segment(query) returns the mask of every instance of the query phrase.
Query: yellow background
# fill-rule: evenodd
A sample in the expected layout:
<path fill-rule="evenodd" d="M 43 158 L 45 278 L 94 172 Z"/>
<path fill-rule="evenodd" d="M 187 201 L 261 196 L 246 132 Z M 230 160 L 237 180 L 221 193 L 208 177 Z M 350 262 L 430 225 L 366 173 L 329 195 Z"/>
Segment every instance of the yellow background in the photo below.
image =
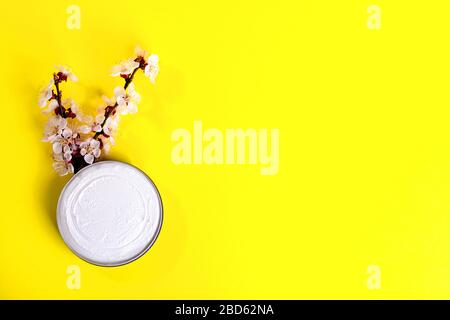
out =
<path fill-rule="evenodd" d="M 288 298 L 450 298 L 450 91 L 447 86 L 450 72 L 448 37 L 450 4 L 445 1 L 220 1 L 75 1 L 4 2 L 1 6 L 2 47 L 0 51 L 1 125 L 0 298 Z M 161 70 L 155 86 L 139 73 L 134 84 L 143 97 L 138 114 L 122 118 L 117 141 L 110 158 L 127 161 L 146 171 L 156 183 L 163 198 L 165 213 L 162 231 L 154 247 L 142 258 L 126 266 L 115 268 L 93 267 L 74 256 L 60 238 L 55 223 L 55 207 L 60 190 L 69 177 L 59 178 L 51 167 L 50 146 L 40 142 L 46 118 L 37 107 L 38 88 L 47 83 L 55 65 L 68 64 L 80 78 L 77 84 L 62 84 L 65 96 L 72 95 L 84 108 L 95 108 L 100 93 L 110 94 L 121 79 L 109 77 L 111 65 L 132 55 L 135 43 L 159 55 Z M 194 119 L 203 121 L 204 128 L 280 128 L 280 168 L 277 176 L 260 176 L 258 166 L 176 166 L 171 161 L 171 132 L 178 128 L 192 129 Z M 366 28 L 368 5 L 377 4 L 382 8 L 382 28 L 376 31 Z M 81 30 L 68 30 L 66 8 L 73 3 L 81 8 Z M 81 270 L 81 290 L 66 288 L 67 266 L 78 265 Z M 369 264 L 381 267 L 381 289 L 369 290 L 366 283 Z"/>

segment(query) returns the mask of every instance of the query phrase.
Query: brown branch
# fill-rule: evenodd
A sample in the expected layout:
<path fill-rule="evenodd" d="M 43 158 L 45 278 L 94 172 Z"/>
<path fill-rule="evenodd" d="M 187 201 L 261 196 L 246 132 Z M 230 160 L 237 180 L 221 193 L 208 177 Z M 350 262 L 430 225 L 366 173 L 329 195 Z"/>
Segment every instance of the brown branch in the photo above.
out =
<path fill-rule="evenodd" d="M 107 106 L 105 109 L 104 119 L 101 125 L 101 130 L 100 132 L 96 132 L 94 136 L 93 135 L 93 139 L 97 139 L 100 135 L 105 135 L 103 128 L 107 120 L 110 116 L 115 114 L 116 109 L 118 105 L 117 102 L 112 106 Z M 139 66 L 135 68 L 131 74 L 131 75 L 126 78 L 125 79 L 124 89 L 126 90 L 131 82 L 133 81 L 134 76 L 137 71 L 137 70 L 141 68 L 141 66 Z"/>
<path fill-rule="evenodd" d="M 66 118 L 65 109 L 62 104 L 61 99 L 62 101 L 62 93 L 59 87 L 59 84 L 60 80 L 57 74 L 55 72 L 53 75 L 54 79 L 54 83 L 56 90 L 56 97 L 55 97 L 58 103 L 59 108 L 59 112 L 56 114 L 59 114 L 61 117 Z"/>
<path fill-rule="evenodd" d="M 93 139 L 98 140 L 99 136 L 102 135 L 107 138 L 109 137 L 104 131 L 104 127 L 108 118 L 112 115 L 114 115 L 118 106 L 117 102 L 112 106 L 105 106 L 104 119 L 101 125 L 101 131 L 94 134 Z M 141 57 L 139 57 L 134 61 L 139 62 L 139 66 L 135 68 L 131 74 L 125 78 L 124 90 L 126 90 L 130 84 L 133 80 L 136 73 L 138 69 L 144 69 L 146 65 L 145 60 Z M 77 154 L 73 154 L 73 157 L 71 161 L 74 167 L 74 172 L 77 172 L 84 167 L 88 164 L 84 162 L 83 158 L 80 153 L 75 153 Z M 103 144 L 100 139 L 101 147 Z M 59 90 L 57 87 L 57 91 Z"/>
<path fill-rule="evenodd" d="M 139 65 L 138 67 L 134 69 L 130 76 L 125 79 L 125 83 L 124 87 L 125 91 L 129 85 L 133 80 L 135 74 L 140 67 Z"/>

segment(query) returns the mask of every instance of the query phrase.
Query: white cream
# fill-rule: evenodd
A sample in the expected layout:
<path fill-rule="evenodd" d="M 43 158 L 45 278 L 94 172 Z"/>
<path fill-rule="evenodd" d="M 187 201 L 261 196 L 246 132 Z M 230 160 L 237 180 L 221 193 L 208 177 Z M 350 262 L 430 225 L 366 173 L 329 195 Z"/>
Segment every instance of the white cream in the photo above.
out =
<path fill-rule="evenodd" d="M 94 264 L 105 266 L 116 266 L 128 263 L 136 259 L 146 252 L 157 238 L 162 222 L 162 206 L 160 196 L 153 182 L 140 170 L 128 164 L 114 161 L 102 161 L 86 167 L 73 176 L 61 193 L 58 204 L 57 213 L 57 221 L 60 232 L 65 242 L 76 255 L 85 260 Z"/>

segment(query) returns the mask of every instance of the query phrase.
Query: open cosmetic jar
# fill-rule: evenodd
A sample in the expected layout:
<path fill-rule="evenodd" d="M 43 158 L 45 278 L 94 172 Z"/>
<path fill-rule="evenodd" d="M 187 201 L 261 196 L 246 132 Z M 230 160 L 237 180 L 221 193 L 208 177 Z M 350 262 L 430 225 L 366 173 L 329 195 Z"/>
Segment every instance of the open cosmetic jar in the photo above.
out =
<path fill-rule="evenodd" d="M 72 177 L 61 192 L 57 207 L 57 222 L 59 230 L 64 241 L 67 245 L 77 256 L 86 261 L 99 266 L 119 266 L 134 261 L 148 251 L 157 238 L 161 228 L 163 215 L 162 201 L 159 192 L 152 181 L 144 172 L 129 164 L 116 161 L 102 161 L 83 168 Z"/>

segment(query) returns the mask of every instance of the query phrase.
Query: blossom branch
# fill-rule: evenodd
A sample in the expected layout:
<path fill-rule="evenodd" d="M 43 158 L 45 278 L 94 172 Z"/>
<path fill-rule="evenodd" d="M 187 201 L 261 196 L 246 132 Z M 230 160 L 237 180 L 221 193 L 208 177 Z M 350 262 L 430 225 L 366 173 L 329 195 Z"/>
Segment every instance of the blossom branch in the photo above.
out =
<path fill-rule="evenodd" d="M 110 116 L 115 114 L 118 106 L 118 105 L 117 101 L 113 106 L 108 106 L 105 108 L 104 119 L 100 126 L 101 126 L 101 131 L 95 133 L 93 137 L 93 139 L 97 139 L 101 135 L 105 136 L 107 138 L 110 136 L 104 132 L 104 127 L 107 121 Z M 134 78 L 134 76 L 139 69 L 144 69 L 144 71 L 147 64 L 143 58 L 139 56 L 134 61 L 139 63 L 139 65 L 133 69 L 133 70 L 130 75 L 121 75 L 125 80 L 124 89 L 125 91 L 128 87 L 132 82 Z"/>
<path fill-rule="evenodd" d="M 113 135 L 116 131 L 119 118 L 118 114 L 124 115 L 137 112 L 137 106 L 140 101 L 140 96 L 134 89 L 133 78 L 140 68 L 153 84 L 159 71 L 158 56 L 154 54 L 148 56 L 144 50 L 136 48 L 136 58 L 124 61 L 113 67 L 112 75 L 122 77 L 125 81 L 124 85 L 116 87 L 114 91 L 114 99 L 108 99 L 106 107 L 95 116 L 95 120 L 91 117 L 82 114 L 73 100 L 69 99 L 63 100 L 60 84 L 68 80 L 77 81 L 76 77 L 67 68 L 61 67 L 55 72 L 49 84 L 41 90 L 38 103 L 45 113 L 54 113 L 55 116 L 50 117 L 45 130 L 44 141 L 52 144 L 54 162 L 53 167 L 61 176 L 70 173 L 75 173 L 82 168 L 95 162 L 103 152 L 107 152 L 114 141 Z"/>
<path fill-rule="evenodd" d="M 56 73 L 53 74 L 54 79 L 54 83 L 56 91 L 56 96 L 54 97 L 56 100 L 58 104 L 59 111 L 56 111 L 57 109 L 56 110 L 55 108 L 55 113 L 60 115 L 64 118 L 66 118 L 65 114 L 64 110 L 65 111 L 64 107 L 62 105 L 61 100 L 61 96 L 62 94 L 59 87 L 59 82 L 58 77 Z"/>
<path fill-rule="evenodd" d="M 61 71 L 53 74 L 53 81 L 56 91 L 56 95 L 52 90 L 52 95 L 51 99 L 55 99 L 58 107 L 54 109 L 55 115 L 59 115 L 63 118 L 75 118 L 76 114 L 72 111 L 70 107 L 67 109 L 63 106 L 62 99 L 62 92 L 59 85 L 62 81 L 66 81 L 69 77 L 76 82 L 76 78 L 74 75 L 64 68 L 61 68 Z"/>
<path fill-rule="evenodd" d="M 124 88 L 126 90 L 131 82 L 132 82 L 135 74 L 139 68 L 142 68 L 141 65 L 140 66 L 134 69 L 130 76 L 125 79 L 125 83 Z"/>

